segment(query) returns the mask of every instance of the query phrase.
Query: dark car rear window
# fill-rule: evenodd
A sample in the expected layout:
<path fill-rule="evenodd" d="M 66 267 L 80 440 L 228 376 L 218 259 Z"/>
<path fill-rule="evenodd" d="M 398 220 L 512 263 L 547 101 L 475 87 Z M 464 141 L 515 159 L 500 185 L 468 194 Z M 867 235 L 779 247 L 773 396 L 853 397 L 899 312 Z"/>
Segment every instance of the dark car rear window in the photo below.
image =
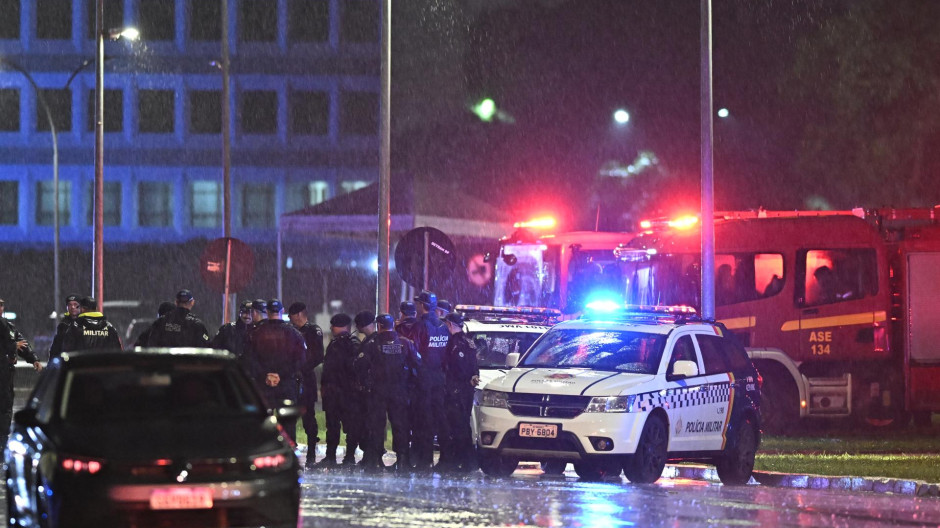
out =
<path fill-rule="evenodd" d="M 223 364 L 174 364 L 170 365 L 151 365 L 144 367 L 129 365 L 100 366 L 73 369 L 65 376 L 61 401 L 60 415 L 63 419 L 84 421 L 217 415 L 221 414 L 262 412 L 263 407 L 249 385 L 250 381 L 235 369 Z"/>

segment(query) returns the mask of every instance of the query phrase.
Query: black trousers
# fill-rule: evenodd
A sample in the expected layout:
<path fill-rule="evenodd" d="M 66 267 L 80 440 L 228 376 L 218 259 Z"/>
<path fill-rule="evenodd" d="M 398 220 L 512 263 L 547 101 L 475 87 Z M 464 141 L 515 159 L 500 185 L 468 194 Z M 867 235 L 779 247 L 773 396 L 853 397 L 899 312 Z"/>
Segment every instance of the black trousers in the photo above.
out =
<path fill-rule="evenodd" d="M 386 422 L 390 423 L 392 431 L 392 445 L 399 462 L 407 463 L 410 459 L 410 426 L 409 422 L 407 390 L 378 389 L 372 392 L 369 407 L 369 445 L 370 451 L 365 452 L 370 456 L 378 460 L 384 451 L 384 443 L 386 435 Z"/>
<path fill-rule="evenodd" d="M 443 454 L 446 450 L 446 446 L 449 440 L 448 422 L 444 408 L 444 385 L 442 379 L 419 380 L 417 392 L 411 406 L 413 424 L 412 429 L 412 460 L 419 469 L 430 467 L 433 463 L 434 440 L 436 436 Z"/>
<path fill-rule="evenodd" d="M 322 403 L 325 414 L 326 428 L 326 456 L 335 459 L 343 424 L 344 409 L 342 402 L 337 395 L 332 395 L 328 396 L 324 395 Z"/>
<path fill-rule="evenodd" d="M 445 403 L 450 439 L 446 444 L 447 450 L 442 446 L 442 460 L 449 464 L 466 468 L 472 468 L 475 459 L 471 423 L 470 424 L 474 392 L 473 388 L 468 384 L 466 388 L 449 387 L 446 392 Z"/>
<path fill-rule="evenodd" d="M 342 425 L 346 436 L 346 460 L 354 459 L 356 448 L 361 449 L 364 453 L 368 448 L 368 431 L 367 427 L 368 419 L 368 403 L 369 393 L 359 391 L 344 395 L 343 404 L 344 408 Z"/>
<path fill-rule="evenodd" d="M 0 360 L 8 364 L 0 366 L 0 442 L 0 446 L 5 446 L 11 429 L 14 400 L 14 382 L 15 368 L 7 362 L 5 358 L 0 358 Z M 5 382 L 6 386 L 2 386 Z"/>

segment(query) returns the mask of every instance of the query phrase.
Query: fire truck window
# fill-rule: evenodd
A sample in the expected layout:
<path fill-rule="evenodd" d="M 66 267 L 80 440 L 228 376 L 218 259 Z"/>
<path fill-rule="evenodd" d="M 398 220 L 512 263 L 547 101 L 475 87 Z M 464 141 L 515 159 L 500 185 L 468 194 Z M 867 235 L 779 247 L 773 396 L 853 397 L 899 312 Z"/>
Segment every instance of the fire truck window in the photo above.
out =
<path fill-rule="evenodd" d="M 875 252 L 869 249 L 839 249 L 837 250 L 810 250 L 805 252 L 804 305 L 809 306 L 830 304 L 860 299 L 877 293 L 877 282 Z"/>
<path fill-rule="evenodd" d="M 775 295 L 781 291 L 784 283 L 783 257 L 779 254 L 762 254 L 745 253 L 741 254 L 722 254 L 716 255 L 716 278 L 715 282 L 716 304 L 721 306 L 751 301 Z"/>

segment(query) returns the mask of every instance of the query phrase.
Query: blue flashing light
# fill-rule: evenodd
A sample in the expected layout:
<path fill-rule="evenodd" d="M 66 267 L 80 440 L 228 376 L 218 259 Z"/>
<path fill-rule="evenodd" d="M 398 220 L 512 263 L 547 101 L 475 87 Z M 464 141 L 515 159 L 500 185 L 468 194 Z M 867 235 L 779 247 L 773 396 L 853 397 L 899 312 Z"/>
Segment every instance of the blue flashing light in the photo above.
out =
<path fill-rule="evenodd" d="M 585 306 L 586 310 L 596 312 L 610 313 L 621 310 L 623 309 L 623 305 L 613 300 L 607 299 L 600 299 L 588 302 Z"/>

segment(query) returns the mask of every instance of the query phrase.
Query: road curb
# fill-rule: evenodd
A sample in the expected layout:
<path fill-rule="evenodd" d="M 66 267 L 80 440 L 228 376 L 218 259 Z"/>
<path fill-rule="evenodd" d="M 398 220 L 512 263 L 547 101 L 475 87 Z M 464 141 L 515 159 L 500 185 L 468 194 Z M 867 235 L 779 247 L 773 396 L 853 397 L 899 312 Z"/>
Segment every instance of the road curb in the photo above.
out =
<path fill-rule="evenodd" d="M 797 489 L 864 491 L 878 493 L 887 493 L 923 497 L 940 497 L 940 485 L 920 480 L 868 477 L 830 476 L 782 473 L 766 471 L 754 471 L 748 484 Z M 681 478 L 720 482 L 716 470 L 710 466 L 688 465 L 667 465 L 662 477 L 669 478 Z"/>

